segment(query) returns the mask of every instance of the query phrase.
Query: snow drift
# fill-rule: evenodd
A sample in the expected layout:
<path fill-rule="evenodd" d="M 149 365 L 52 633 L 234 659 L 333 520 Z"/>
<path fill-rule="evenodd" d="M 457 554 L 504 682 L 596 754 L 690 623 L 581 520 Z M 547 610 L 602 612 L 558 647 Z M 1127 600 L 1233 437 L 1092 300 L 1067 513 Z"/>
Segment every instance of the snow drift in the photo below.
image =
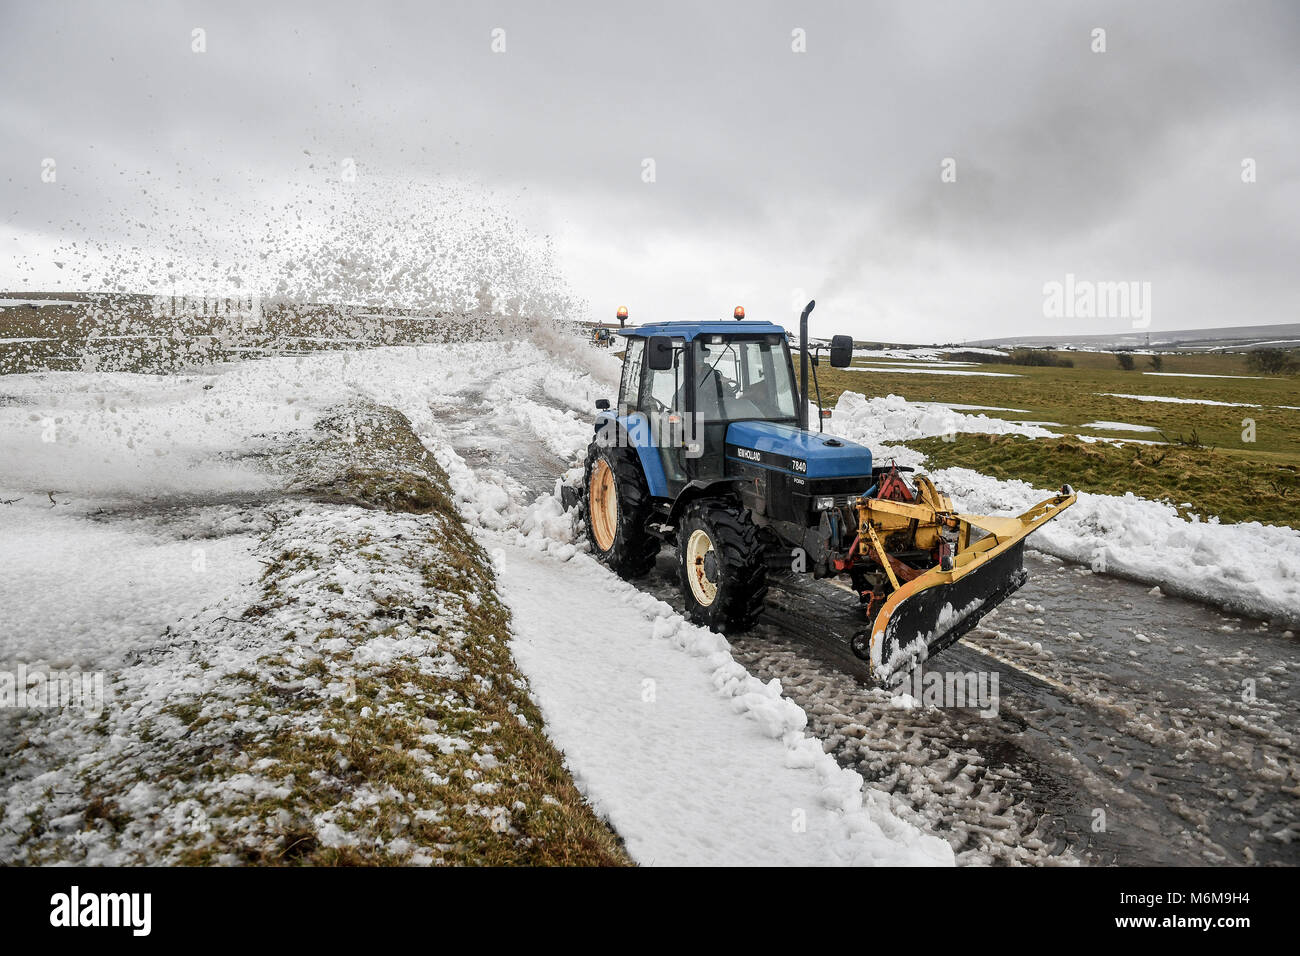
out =
<path fill-rule="evenodd" d="M 1204 601 L 1234 612 L 1269 619 L 1290 626 L 1300 623 L 1300 530 L 1256 523 L 1222 524 L 1217 520 L 1184 520 L 1172 505 L 1127 494 L 1121 497 L 1080 492 L 1076 504 L 1029 538 L 1030 548 L 1091 566 L 1096 572 L 1113 574 L 1160 586 L 1164 592 Z M 834 434 L 871 446 L 879 458 L 894 456 L 900 464 L 921 466 L 924 455 L 895 443 L 958 432 L 1023 435 L 1033 438 L 1059 437 L 1046 429 L 910 403 L 897 395 L 869 398 L 847 391 L 840 398 L 831 421 Z M 936 486 L 952 497 L 955 507 L 965 512 L 994 515 L 1017 515 L 1058 489 L 1038 489 L 1023 481 L 996 479 L 962 467 L 933 471 Z"/>

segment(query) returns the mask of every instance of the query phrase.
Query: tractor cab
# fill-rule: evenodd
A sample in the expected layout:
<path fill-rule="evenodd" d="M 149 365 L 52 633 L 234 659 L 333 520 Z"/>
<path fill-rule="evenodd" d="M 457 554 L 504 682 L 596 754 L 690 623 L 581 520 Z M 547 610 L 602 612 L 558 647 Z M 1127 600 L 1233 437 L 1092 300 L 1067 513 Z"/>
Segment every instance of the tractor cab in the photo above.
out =
<path fill-rule="evenodd" d="M 649 481 L 656 497 L 676 497 L 688 485 L 720 481 L 736 470 L 733 464 L 751 461 L 743 455 L 760 456 L 752 446 L 764 436 L 771 442 L 799 442 L 799 433 L 807 429 L 786 331 L 773 323 L 751 321 L 663 322 L 627 330 L 628 344 L 618 398 L 618 412 L 605 412 L 611 429 L 616 421 L 631 443 L 643 450 L 642 461 L 653 474 Z M 848 364 L 852 344 L 832 356 L 832 364 Z"/>
<path fill-rule="evenodd" d="M 675 496 L 689 482 L 721 478 L 725 471 L 725 437 L 729 424 L 740 421 L 773 422 L 797 427 L 797 396 L 789 350 L 783 330 L 767 323 L 723 323 L 667 322 L 627 331 L 628 347 L 619 396 L 619 410 L 637 444 L 647 443 L 662 470 L 663 482 L 651 482 L 666 495 Z"/>

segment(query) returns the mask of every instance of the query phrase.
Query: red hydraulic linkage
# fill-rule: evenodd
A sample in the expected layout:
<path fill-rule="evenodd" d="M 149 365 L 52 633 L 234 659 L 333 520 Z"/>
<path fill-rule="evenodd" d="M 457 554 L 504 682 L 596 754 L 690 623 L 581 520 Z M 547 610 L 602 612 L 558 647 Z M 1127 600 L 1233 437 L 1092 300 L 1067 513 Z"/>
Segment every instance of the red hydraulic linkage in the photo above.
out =
<path fill-rule="evenodd" d="M 897 466 L 893 464 L 878 484 L 875 497 L 886 500 L 914 502 L 914 496 L 897 470 Z M 854 538 L 846 559 L 833 559 L 833 566 L 837 572 L 843 572 L 854 566 L 858 555 L 861 535 Z M 890 560 L 900 580 L 911 580 L 920 573 L 902 564 L 891 556 Z M 873 560 L 879 562 L 873 554 Z"/>
<path fill-rule="evenodd" d="M 915 500 L 913 495 L 903 479 L 899 474 L 895 464 L 880 480 L 876 496 L 878 499 L 911 502 Z"/>
<path fill-rule="evenodd" d="M 860 536 L 856 536 L 849 549 L 847 557 L 843 559 L 837 558 L 833 559 L 833 566 L 837 572 L 842 572 L 846 571 L 855 565 L 860 543 Z"/>

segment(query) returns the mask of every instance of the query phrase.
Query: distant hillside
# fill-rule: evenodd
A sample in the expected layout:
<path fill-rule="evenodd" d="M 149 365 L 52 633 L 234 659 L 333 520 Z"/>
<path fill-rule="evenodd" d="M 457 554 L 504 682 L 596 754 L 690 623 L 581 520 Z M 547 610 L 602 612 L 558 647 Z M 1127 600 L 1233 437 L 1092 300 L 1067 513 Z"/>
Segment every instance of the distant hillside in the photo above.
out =
<path fill-rule="evenodd" d="M 1135 330 L 1123 333 L 1019 336 L 970 341 L 968 345 L 1007 347 L 1012 346 L 1099 349 L 1158 347 L 1166 349 L 1207 350 L 1245 350 L 1264 347 L 1300 347 L 1300 323 L 1185 330 Z"/>

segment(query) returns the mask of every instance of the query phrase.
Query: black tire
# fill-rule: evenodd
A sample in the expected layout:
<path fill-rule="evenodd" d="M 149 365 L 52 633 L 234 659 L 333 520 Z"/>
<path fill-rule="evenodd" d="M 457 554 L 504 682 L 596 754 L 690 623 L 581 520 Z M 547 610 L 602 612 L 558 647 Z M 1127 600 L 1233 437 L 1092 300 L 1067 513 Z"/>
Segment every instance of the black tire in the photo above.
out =
<path fill-rule="evenodd" d="M 678 558 L 680 583 L 687 615 L 694 622 L 719 632 L 736 633 L 751 628 L 762 612 L 767 591 L 767 567 L 758 531 L 748 510 L 728 499 L 700 499 L 688 505 L 678 526 Z M 703 602 L 692 583 L 697 562 L 707 582 L 715 587 L 713 599 L 707 603 Z M 712 558 L 691 558 L 691 542 L 698 531 L 706 536 Z M 707 584 L 701 582 L 701 591 L 707 590 Z"/>
<path fill-rule="evenodd" d="M 623 578 L 641 577 L 652 569 L 662 541 L 649 533 L 646 524 L 652 513 L 652 499 L 635 450 L 624 447 L 608 447 L 593 441 L 589 447 L 584 469 L 583 492 L 583 512 L 587 538 L 595 556 Z M 613 478 L 613 490 L 616 509 L 612 538 L 606 547 L 601 547 L 591 498 L 593 473 L 599 471 L 602 461 L 611 470 Z"/>

